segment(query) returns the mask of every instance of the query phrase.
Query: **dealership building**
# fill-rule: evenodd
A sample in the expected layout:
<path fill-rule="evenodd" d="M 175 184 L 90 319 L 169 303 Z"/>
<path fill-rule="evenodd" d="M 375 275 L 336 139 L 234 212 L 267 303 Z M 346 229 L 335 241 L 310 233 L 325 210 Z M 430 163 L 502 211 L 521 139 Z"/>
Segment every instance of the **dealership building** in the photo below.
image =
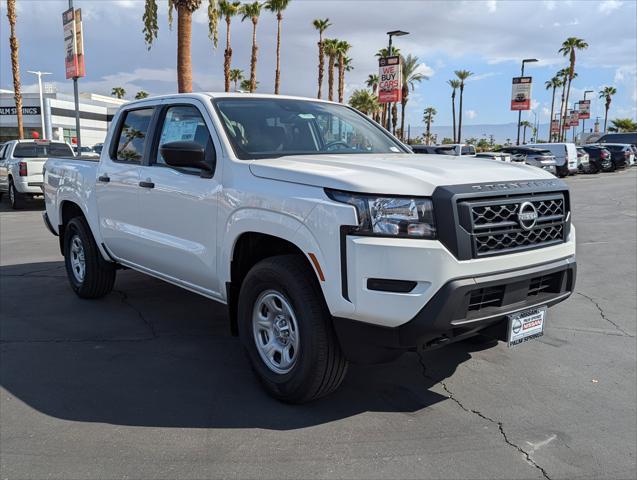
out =
<path fill-rule="evenodd" d="M 74 96 L 55 92 L 43 93 L 43 106 L 41 111 L 39 93 L 23 93 L 23 114 L 24 138 L 33 138 L 36 131 L 39 138 L 43 138 L 42 125 L 43 117 L 46 139 L 63 140 L 74 145 L 77 137 L 74 102 Z M 79 101 L 80 119 L 80 130 L 82 146 L 91 146 L 104 141 L 108 127 L 115 113 L 126 100 L 92 93 L 81 93 Z M 14 95 L 12 90 L 0 90 L 0 142 L 18 138 L 17 120 Z"/>

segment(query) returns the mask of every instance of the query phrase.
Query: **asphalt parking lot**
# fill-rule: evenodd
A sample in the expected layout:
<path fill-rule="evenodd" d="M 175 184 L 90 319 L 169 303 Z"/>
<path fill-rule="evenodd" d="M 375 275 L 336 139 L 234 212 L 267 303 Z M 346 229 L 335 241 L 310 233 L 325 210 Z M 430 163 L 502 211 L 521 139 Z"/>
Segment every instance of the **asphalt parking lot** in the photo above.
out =
<path fill-rule="evenodd" d="M 637 441 L 636 347 L 637 285 L 637 167 L 628 171 L 571 178 L 574 220 L 578 237 L 578 289 L 570 299 L 550 310 L 546 336 L 509 350 L 503 343 L 488 349 L 462 343 L 420 356 L 412 353 L 391 364 L 367 367 L 353 366 L 338 393 L 305 406 L 287 406 L 274 401 L 260 389 L 235 338 L 229 336 L 224 309 L 213 302 L 132 271 L 119 272 L 115 292 L 100 301 L 80 301 L 69 288 L 55 238 L 45 230 L 40 215 L 41 203 L 25 211 L 10 212 L 4 199 L 0 211 L 0 478 L 10 478 L 385 478 L 635 478 Z"/>

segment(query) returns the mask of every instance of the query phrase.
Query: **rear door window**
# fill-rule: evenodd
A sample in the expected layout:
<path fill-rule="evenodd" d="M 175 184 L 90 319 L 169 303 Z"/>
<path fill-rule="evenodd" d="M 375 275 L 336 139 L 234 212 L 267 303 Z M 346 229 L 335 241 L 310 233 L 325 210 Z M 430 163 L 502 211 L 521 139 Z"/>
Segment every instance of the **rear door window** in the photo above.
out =
<path fill-rule="evenodd" d="M 117 142 L 114 160 L 119 161 L 141 164 L 144 153 L 149 126 L 154 112 L 154 108 L 146 108 L 129 111 L 124 113 L 124 117 L 120 124 L 119 131 L 116 136 Z"/>

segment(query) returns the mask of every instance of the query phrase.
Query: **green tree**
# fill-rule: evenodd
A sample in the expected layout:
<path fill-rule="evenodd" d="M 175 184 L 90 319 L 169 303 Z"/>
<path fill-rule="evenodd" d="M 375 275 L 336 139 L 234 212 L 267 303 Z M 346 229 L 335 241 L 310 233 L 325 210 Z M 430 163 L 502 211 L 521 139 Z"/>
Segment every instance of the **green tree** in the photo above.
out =
<path fill-rule="evenodd" d="M 456 127 L 456 113 L 455 104 L 456 90 L 460 88 L 460 80 L 452 79 L 447 81 L 448 85 L 452 88 L 451 101 L 452 99 L 452 108 L 453 130 L 453 141 L 456 142 L 457 137 L 456 132 L 457 134 Z"/>
<path fill-rule="evenodd" d="M 376 95 L 378 92 L 379 80 L 379 76 L 376 74 L 369 74 L 367 79 L 366 81 L 366 85 L 367 87 L 372 89 L 373 94 Z"/>
<path fill-rule="evenodd" d="M 436 109 L 433 107 L 428 107 L 424 109 L 423 116 L 423 121 L 425 122 L 426 126 L 425 138 L 425 142 L 428 146 L 431 142 L 431 125 L 434 121 L 434 118 L 437 113 Z"/>
<path fill-rule="evenodd" d="M 251 79 L 245 79 L 240 82 L 240 90 L 245 92 L 246 91 L 251 92 L 252 84 L 250 80 Z M 257 81 L 253 91 L 256 91 L 260 82 Z"/>
<path fill-rule="evenodd" d="M 236 16 L 240 11 L 241 3 L 240 1 L 236 1 L 220 0 L 219 7 L 220 15 L 225 18 L 226 26 L 226 47 L 224 51 L 224 84 L 225 92 L 229 92 L 231 79 L 230 77 L 232 56 L 231 37 L 231 23 L 232 17 Z"/>
<path fill-rule="evenodd" d="M 619 118 L 611 120 L 612 126 L 608 128 L 608 132 L 633 132 L 637 131 L 637 122 L 636 122 L 629 118 Z"/>
<path fill-rule="evenodd" d="M 136 93 L 134 98 L 137 100 L 143 99 L 149 97 L 149 95 L 146 91 L 142 90 L 141 90 Z"/>
<path fill-rule="evenodd" d="M 112 87 L 111 95 L 119 99 L 123 99 L 126 94 L 126 92 L 124 88 L 122 87 L 114 87 L 113 89 Z"/>
<path fill-rule="evenodd" d="M 275 85 L 275 94 L 280 94 L 280 59 L 281 37 L 281 32 L 283 15 L 282 14 L 289 4 L 290 0 L 267 0 L 264 5 L 267 10 L 275 14 L 277 19 L 277 32 L 276 55 Z"/>
<path fill-rule="evenodd" d="M 463 94 L 466 80 L 474 74 L 467 70 L 457 70 L 454 72 L 460 82 L 459 90 L 460 88 L 459 108 L 458 131 L 457 137 L 458 143 L 461 142 L 462 117 L 463 111 Z"/>
<path fill-rule="evenodd" d="M 351 94 L 349 101 L 349 105 L 367 115 L 373 116 L 380 108 L 377 97 L 371 91 L 364 89 L 357 89 Z"/>
<path fill-rule="evenodd" d="M 192 29 L 192 14 L 202 5 L 202 0 L 168 0 L 169 25 L 172 26 L 173 8 L 177 11 L 178 22 L 177 39 L 177 71 L 178 89 L 180 93 L 192 91 L 192 68 L 191 51 Z M 144 27 L 143 31 L 148 48 L 150 49 L 153 42 L 157 37 L 159 29 L 158 24 L 158 11 L 157 0 L 145 0 L 145 10 L 143 16 Z M 208 0 L 208 27 L 209 35 L 216 49 L 218 38 L 218 21 L 219 13 L 217 0 Z"/>
<path fill-rule="evenodd" d="M 566 101 L 565 105 L 568 105 L 572 80 L 574 79 L 576 56 L 576 51 L 588 48 L 588 44 L 582 39 L 575 37 L 569 37 L 563 43 L 558 52 L 569 57 L 568 84 L 566 94 Z M 563 136 L 566 135 L 564 131 Z"/>
<path fill-rule="evenodd" d="M 401 139 L 404 140 L 405 124 L 405 112 L 409 97 L 409 92 L 414 90 L 416 83 L 420 83 L 424 79 L 428 79 L 425 75 L 417 71 L 419 66 L 420 66 L 418 57 L 409 54 L 405 57 L 401 57 L 402 63 L 401 67 L 402 79 L 401 117 Z"/>
<path fill-rule="evenodd" d="M 552 79 L 545 82 L 545 86 L 546 90 L 552 89 L 552 98 L 550 115 L 549 124 L 550 125 L 553 119 L 554 111 L 554 105 L 555 101 L 556 89 L 562 86 L 563 82 L 561 76 L 555 75 Z M 549 137 L 549 143 L 551 142 L 552 134 Z M 549 131 L 550 133 L 550 126 Z"/>
<path fill-rule="evenodd" d="M 243 70 L 239 69 L 232 69 L 229 74 L 229 78 L 234 84 L 234 90 L 236 93 L 237 89 L 238 82 L 244 80 L 244 77 Z"/>
<path fill-rule="evenodd" d="M 599 98 L 605 100 L 605 105 L 604 128 L 605 133 L 607 129 L 607 124 L 608 112 L 611 104 L 612 96 L 616 94 L 617 92 L 616 88 L 612 86 L 605 86 L 599 92 Z"/>
<path fill-rule="evenodd" d="M 328 100 L 333 101 L 334 97 L 334 77 L 335 65 L 338 54 L 338 47 L 339 39 L 324 39 L 324 53 L 328 60 Z"/>
<path fill-rule="evenodd" d="M 457 143 L 455 138 L 453 139 L 452 139 L 448 137 L 443 137 L 441 144 L 452 144 Z"/>
<path fill-rule="evenodd" d="M 347 58 L 347 54 L 351 46 L 347 41 L 341 40 L 337 42 L 338 74 L 338 102 L 343 103 L 344 98 L 345 78 L 345 74 L 346 68 L 345 59 Z"/>
<path fill-rule="evenodd" d="M 256 72 L 258 50 L 256 32 L 258 22 L 262 6 L 264 6 L 257 1 L 241 5 L 242 22 L 250 18 L 253 26 L 252 31 L 252 44 L 250 68 L 250 92 L 255 92 L 257 87 Z"/>
<path fill-rule="evenodd" d="M 521 143 L 525 144 L 526 142 L 526 132 L 527 128 L 533 128 L 533 126 L 529 121 L 525 120 L 524 120 L 520 122 L 520 126 L 523 127 L 523 142 Z"/>
<path fill-rule="evenodd" d="M 324 73 L 324 58 L 325 58 L 323 34 L 327 28 L 332 25 L 329 22 L 329 18 L 324 19 L 317 19 L 313 20 L 313 25 L 315 29 L 319 31 L 319 38 L 318 47 L 319 51 L 318 72 L 318 89 L 317 98 L 322 99 L 322 88 Z"/>
<path fill-rule="evenodd" d="M 561 98 L 559 118 L 559 122 L 560 132 L 562 128 L 562 122 L 565 117 L 565 106 L 566 88 L 569 68 L 563 68 L 556 73 L 556 77 L 560 79 L 562 89 L 561 94 Z M 558 134 L 557 138 L 559 142 L 561 133 Z M 577 74 L 574 75 L 577 76 Z"/>

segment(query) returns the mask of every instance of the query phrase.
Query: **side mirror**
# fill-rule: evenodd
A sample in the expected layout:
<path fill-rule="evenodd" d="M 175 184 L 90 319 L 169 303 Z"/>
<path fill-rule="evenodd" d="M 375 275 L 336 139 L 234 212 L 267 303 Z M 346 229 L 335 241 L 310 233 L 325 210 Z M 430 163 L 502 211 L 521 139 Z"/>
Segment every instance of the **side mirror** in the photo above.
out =
<path fill-rule="evenodd" d="M 202 176 L 204 172 L 210 177 L 213 172 L 213 168 L 205 159 L 205 149 L 199 144 L 192 141 L 176 141 L 163 144 L 160 148 L 160 152 L 166 164 L 175 167 L 192 167 L 202 170 Z"/>

